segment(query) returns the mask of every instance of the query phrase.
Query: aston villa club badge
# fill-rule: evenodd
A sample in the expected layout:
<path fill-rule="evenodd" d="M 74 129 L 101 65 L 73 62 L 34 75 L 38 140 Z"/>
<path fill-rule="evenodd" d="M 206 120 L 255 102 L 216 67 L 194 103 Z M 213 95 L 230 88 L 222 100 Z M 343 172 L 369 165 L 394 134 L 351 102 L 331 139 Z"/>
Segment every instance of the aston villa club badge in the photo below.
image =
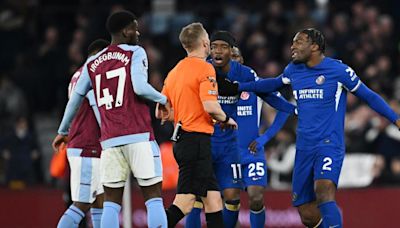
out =
<path fill-rule="evenodd" d="M 322 75 L 321 75 L 316 79 L 316 83 L 319 85 L 322 85 L 325 81 L 325 77 Z"/>

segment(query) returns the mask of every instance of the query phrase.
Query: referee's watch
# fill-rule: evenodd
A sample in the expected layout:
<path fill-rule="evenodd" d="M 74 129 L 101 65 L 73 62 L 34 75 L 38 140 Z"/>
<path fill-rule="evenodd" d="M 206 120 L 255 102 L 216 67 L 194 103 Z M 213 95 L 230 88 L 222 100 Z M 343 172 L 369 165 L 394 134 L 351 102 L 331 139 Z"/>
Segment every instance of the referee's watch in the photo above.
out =
<path fill-rule="evenodd" d="M 227 123 L 229 121 L 230 117 L 225 113 L 226 117 L 224 121 L 220 121 L 223 123 Z"/>

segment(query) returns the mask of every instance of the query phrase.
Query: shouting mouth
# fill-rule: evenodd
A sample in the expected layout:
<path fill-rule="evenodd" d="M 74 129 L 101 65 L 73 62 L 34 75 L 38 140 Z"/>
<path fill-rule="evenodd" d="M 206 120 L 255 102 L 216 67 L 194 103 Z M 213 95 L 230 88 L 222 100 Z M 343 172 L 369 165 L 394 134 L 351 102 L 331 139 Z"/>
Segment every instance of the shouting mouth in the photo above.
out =
<path fill-rule="evenodd" d="M 223 63 L 223 58 L 220 56 L 216 56 L 214 59 L 214 63 L 218 65 L 222 65 Z"/>

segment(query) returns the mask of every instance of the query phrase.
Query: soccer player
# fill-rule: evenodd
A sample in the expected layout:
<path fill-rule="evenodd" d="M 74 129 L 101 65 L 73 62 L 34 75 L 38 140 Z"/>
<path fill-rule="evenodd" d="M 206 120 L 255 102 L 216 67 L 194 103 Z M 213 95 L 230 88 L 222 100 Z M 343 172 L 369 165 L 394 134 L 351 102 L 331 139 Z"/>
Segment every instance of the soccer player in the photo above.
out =
<path fill-rule="evenodd" d="M 249 198 L 250 216 L 250 221 L 251 227 L 264 227 L 266 217 L 264 203 L 264 194 L 267 183 L 267 167 L 264 150 L 264 145 L 273 138 L 284 125 L 288 117 L 295 112 L 295 106 L 289 105 L 281 105 L 282 102 L 286 102 L 279 93 L 263 94 L 256 94 L 252 92 L 242 92 L 239 99 L 237 107 L 238 137 L 238 144 L 241 158 L 242 180 L 244 186 L 247 192 Z M 271 106 L 285 111 L 278 111 L 272 124 L 263 135 L 259 136 L 259 126 L 261 115 L 262 99 Z M 244 60 L 240 53 L 239 49 L 233 47 L 233 54 L 237 53 L 237 58 L 232 54 L 232 58 L 236 58 L 239 62 Z M 256 75 L 254 80 L 259 80 Z"/>
<path fill-rule="evenodd" d="M 82 74 L 68 103 L 56 137 L 53 142 L 53 147 L 57 148 L 60 143 L 66 141 L 70 124 L 85 94 L 93 87 L 101 118 L 101 143 L 103 150 L 101 156 L 100 168 L 101 178 L 104 188 L 104 194 L 103 214 L 101 220 L 101 227 L 113 228 L 119 226 L 118 216 L 120 211 L 123 192 L 125 183 L 131 171 L 136 178 L 143 194 L 147 210 L 147 221 L 149 227 L 167 227 L 167 221 L 161 195 L 162 168 L 159 148 L 154 138 L 148 106 L 146 104 L 145 99 L 164 104 L 168 101 L 166 97 L 157 91 L 147 82 L 148 76 L 147 72 L 148 64 L 146 53 L 143 48 L 137 45 L 139 33 L 136 17 L 129 11 L 118 11 L 108 17 L 106 25 L 107 29 L 111 35 L 111 45 L 87 60 L 82 70 Z"/>
<path fill-rule="evenodd" d="M 238 86 L 240 91 L 270 92 L 282 87 L 286 84 L 290 84 L 293 90 L 293 95 L 297 102 L 298 116 L 298 121 L 296 147 L 297 148 L 293 178 L 293 193 L 292 197 L 293 205 L 297 207 L 303 224 L 309 227 L 342 227 L 342 218 L 335 200 L 337 185 L 345 153 L 344 132 L 344 120 L 346 108 L 346 100 L 348 91 L 367 103 L 371 108 L 400 128 L 400 121 L 399 117 L 382 98 L 363 84 L 352 68 L 338 60 L 324 56 L 325 46 L 325 39 L 321 32 L 313 28 L 302 30 L 295 35 L 291 48 L 293 61 L 286 67 L 283 73 L 277 78 L 261 80 L 253 83 L 242 83 Z M 236 85 L 226 83 L 225 87 L 235 90 Z"/>
<path fill-rule="evenodd" d="M 264 188 L 266 184 L 265 159 L 262 166 L 258 163 L 264 155 L 260 150 L 263 144 L 249 156 L 256 157 L 256 160 L 248 159 L 244 160 L 245 167 L 241 166 L 242 161 L 241 157 L 247 156 L 250 153 L 248 148 L 252 140 L 258 138 L 258 120 L 255 122 L 249 121 L 245 121 L 247 125 L 243 125 L 239 131 L 243 138 L 243 140 L 238 139 L 237 131 L 222 129 L 216 124 L 212 138 L 212 150 L 214 171 L 223 194 L 225 203 L 224 212 L 224 221 L 225 227 L 234 227 L 237 221 L 240 205 L 240 192 L 243 186 L 242 175 L 245 173 L 246 187 L 251 185 L 251 200 L 253 207 L 250 207 L 261 216 L 264 211 L 262 197 Z M 253 81 L 257 79 L 256 74 L 252 69 L 237 62 L 231 60 L 233 48 L 235 41 L 233 37 L 229 32 L 223 31 L 218 31 L 211 36 L 211 50 L 212 64 L 216 67 L 218 76 L 218 81 L 224 80 L 225 76 L 228 80 L 244 82 Z M 240 115 L 254 115 L 256 119 L 257 108 L 247 104 L 241 107 L 243 110 L 238 109 L 239 96 L 226 94 L 222 90 L 217 99 L 225 112 L 229 115 L 236 119 Z M 276 107 L 290 112 L 294 112 L 294 106 L 274 94 L 270 94 L 261 96 Z M 199 220 L 200 209 L 195 207 L 186 221 L 187 227 L 198 226 Z M 247 169 L 252 167 L 250 160 L 256 162 L 252 165 L 258 164 L 258 170 L 263 169 L 263 173 Z M 250 93 L 244 92 L 240 97 L 244 100 L 250 99 Z M 252 175 L 260 174 L 256 177 L 258 182 L 250 181 L 253 176 L 247 177 L 248 172 Z M 246 134 L 253 137 L 250 141 L 244 138 Z M 285 117 L 278 130 L 282 127 L 288 116 L 284 115 Z M 255 94 L 249 101 L 258 100 Z M 259 189 L 260 184 L 262 186 L 260 191 Z"/>
<path fill-rule="evenodd" d="M 68 144 L 67 145 L 67 155 L 71 170 L 70 178 L 72 205 L 65 211 L 58 224 L 57 228 L 64 228 L 77 227 L 89 209 L 91 211 L 93 227 L 99 228 L 102 213 L 103 201 L 103 187 L 100 181 L 100 158 L 101 152 L 99 123 L 100 125 L 100 118 L 92 89 L 86 95 L 84 100 L 81 105 L 78 112 L 71 125 Z M 88 48 L 88 53 L 91 57 L 108 46 L 109 42 L 102 39 L 98 39 L 91 43 Z M 71 79 L 68 89 L 68 96 L 70 97 L 74 90 L 82 71 L 82 66 L 74 74 Z"/>
<path fill-rule="evenodd" d="M 174 146 L 174 156 L 179 166 L 179 176 L 176 196 L 173 203 L 167 210 L 168 226 L 173 227 L 187 214 L 192 210 L 196 196 L 201 197 L 204 203 L 206 215 L 207 227 L 224 227 L 222 215 L 222 201 L 217 181 L 213 171 L 211 152 L 211 135 L 214 131 L 212 119 L 224 124 L 228 127 L 237 128 L 236 122 L 222 110 L 217 98 L 218 94 L 215 71 L 212 65 L 205 61 L 210 51 L 210 42 L 208 34 L 201 23 L 193 23 L 184 27 L 179 35 L 179 39 L 188 56 L 180 61 L 169 73 L 166 79 L 162 93 L 166 95 L 171 103 L 173 111 L 173 119 L 176 127 L 181 124 L 180 136 Z M 162 113 L 157 112 L 157 116 L 163 119 L 172 113 L 163 114 L 166 110 L 162 107 Z"/>

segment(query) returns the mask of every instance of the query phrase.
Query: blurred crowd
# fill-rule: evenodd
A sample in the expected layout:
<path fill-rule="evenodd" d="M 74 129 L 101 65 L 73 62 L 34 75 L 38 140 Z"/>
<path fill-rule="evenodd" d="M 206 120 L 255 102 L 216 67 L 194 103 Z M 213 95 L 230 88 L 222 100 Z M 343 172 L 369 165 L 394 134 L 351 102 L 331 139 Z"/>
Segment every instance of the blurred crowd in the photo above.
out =
<path fill-rule="evenodd" d="M 201 21 L 210 34 L 219 28 L 233 33 L 244 56 L 245 64 L 250 66 L 262 77 L 273 77 L 279 75 L 290 60 L 290 47 L 292 38 L 297 31 L 306 27 L 316 27 L 325 34 L 327 43 L 327 55 L 340 59 L 352 67 L 367 85 L 386 99 L 396 111 L 400 114 L 400 38 L 400 15 L 396 10 L 400 8 L 400 2 L 385 0 L 378 1 L 312 0 L 297 1 L 259 0 L 250 1 L 228 0 L 204 0 L 193 5 L 192 1 L 176 0 L 97 1 L 93 0 L 3 0 L 0 5 L 0 183 L 9 184 L 16 180 L 27 184 L 43 182 L 43 172 L 47 172 L 47 165 L 41 163 L 45 154 L 37 139 L 42 132 L 36 127 L 42 123 L 34 120 L 38 116 L 55 116 L 54 121 L 58 124 L 67 100 L 67 88 L 71 75 L 85 61 L 87 45 L 96 38 L 110 39 L 104 27 L 107 16 L 112 12 L 122 9 L 132 10 L 139 18 L 140 42 L 147 52 L 149 63 L 149 81 L 156 89 L 161 90 L 166 73 L 186 54 L 179 44 L 178 35 L 181 28 L 190 22 Z M 349 94 L 346 121 L 347 154 L 373 154 L 371 166 L 372 185 L 400 185 L 400 134 L 397 129 L 353 96 Z M 274 140 L 267 145 L 266 152 L 271 174 L 271 187 L 286 188 L 290 182 L 293 163 L 296 120 L 292 118 Z M 160 126 L 158 121 L 152 118 L 157 139 L 160 145 L 168 140 L 173 126 Z M 271 108 L 265 107 L 261 133 L 270 125 L 275 113 Z M 291 91 L 283 90 L 284 96 L 291 100 Z"/>

